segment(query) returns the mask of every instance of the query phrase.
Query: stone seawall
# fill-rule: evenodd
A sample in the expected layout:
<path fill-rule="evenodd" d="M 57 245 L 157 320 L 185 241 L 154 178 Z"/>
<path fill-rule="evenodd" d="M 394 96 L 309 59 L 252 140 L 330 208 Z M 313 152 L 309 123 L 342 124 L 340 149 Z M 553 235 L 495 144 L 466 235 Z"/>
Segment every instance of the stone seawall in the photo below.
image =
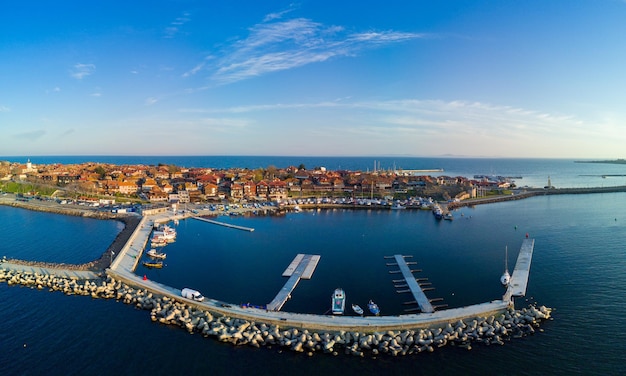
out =
<path fill-rule="evenodd" d="M 527 336 L 540 331 L 540 322 L 551 319 L 551 309 L 544 306 L 530 306 L 517 310 L 510 308 L 502 314 L 470 318 L 447 323 L 434 328 L 369 331 L 317 331 L 293 327 L 288 324 L 271 324 L 243 319 L 204 310 L 188 304 L 183 300 L 155 294 L 145 289 L 135 288 L 121 281 L 108 276 L 104 279 L 79 281 L 74 279 L 5 270 L 0 265 L 0 282 L 5 282 L 9 285 L 21 285 L 42 290 L 59 291 L 69 295 L 81 295 L 95 298 L 112 299 L 149 311 L 151 320 L 166 325 L 173 325 L 186 330 L 190 333 L 195 333 L 237 346 L 276 347 L 310 355 L 320 353 L 336 355 L 340 353 L 361 357 L 376 357 L 380 355 L 399 356 L 432 352 L 437 348 L 449 345 L 469 350 L 476 345 L 503 345 L 510 340 Z"/>

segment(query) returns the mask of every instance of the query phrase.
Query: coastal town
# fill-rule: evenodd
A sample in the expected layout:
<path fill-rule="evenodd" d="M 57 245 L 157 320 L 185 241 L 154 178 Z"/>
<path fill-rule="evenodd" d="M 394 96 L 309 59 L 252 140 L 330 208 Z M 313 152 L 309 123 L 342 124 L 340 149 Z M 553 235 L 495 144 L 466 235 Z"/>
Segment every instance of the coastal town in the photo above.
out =
<path fill-rule="evenodd" d="M 177 232 L 166 224 L 187 217 L 241 230 L 252 229 L 207 219 L 192 210 L 168 210 L 180 203 L 200 203 L 211 199 L 227 200 L 232 207 L 242 207 L 253 201 L 259 207 L 278 207 L 301 202 L 319 204 L 327 198 L 330 204 L 351 203 L 368 206 L 365 202 L 394 209 L 415 201 L 415 197 L 402 198 L 435 187 L 448 187 L 440 191 L 447 195 L 454 190 L 476 189 L 480 182 L 446 184 L 446 180 L 387 171 L 361 172 L 330 172 L 317 167 L 309 173 L 302 165 L 298 168 L 246 170 L 198 170 L 167 166 L 105 166 L 95 164 L 35 166 L 29 161 L 25 164 L 2 164 L 9 169 L 2 179 L 2 188 L 29 187 L 14 194 L 1 193 L 0 203 L 28 209 L 124 221 L 124 228 L 100 259 L 81 265 L 53 264 L 2 258 L 0 262 L 0 282 L 95 298 L 114 299 L 151 312 L 150 320 L 167 325 L 175 325 L 196 333 L 238 346 L 277 346 L 312 355 L 317 352 L 336 355 L 340 352 L 358 357 L 383 355 L 400 356 L 433 351 L 448 344 L 469 350 L 477 343 L 503 345 L 508 340 L 533 334 L 542 322 L 550 319 L 551 308 L 531 304 L 528 308 L 515 309 L 514 298 L 525 296 L 534 242 L 528 235 L 523 239 L 518 260 L 501 299 L 448 309 L 446 304 L 433 306 L 423 291 L 430 291 L 429 283 L 417 283 L 409 264 L 400 253 L 393 256 L 398 267 L 421 312 L 398 315 L 381 315 L 378 307 L 371 299 L 367 306 L 372 315 L 365 315 L 353 305 L 354 315 L 345 311 L 345 296 L 342 289 L 335 289 L 341 304 L 333 304 L 332 315 L 282 311 L 283 304 L 289 299 L 300 278 L 309 279 L 321 255 L 298 254 L 282 275 L 290 278 L 268 305 L 235 304 L 203 296 L 199 291 L 161 284 L 136 271 L 140 261 L 144 268 L 161 268 L 166 254 L 155 250 L 157 237 L 174 239 Z M 129 215 L 125 207 L 110 205 L 117 198 L 142 202 L 140 215 Z M 99 191 L 100 185 L 114 182 L 136 182 L 127 193 Z M 164 198 L 144 207 L 143 201 L 150 200 L 152 190 L 160 190 L 167 185 L 173 188 Z M 233 193 L 232 187 L 247 184 L 257 190 L 249 195 Z M 324 179 L 335 180 L 330 189 L 316 189 Z M 208 183 L 216 186 L 217 195 L 206 195 L 205 187 Z M 429 209 L 438 207 L 438 203 L 430 197 L 426 202 Z M 367 187 L 369 182 L 369 198 L 366 189 L 359 199 L 358 189 Z M 147 181 L 154 184 L 149 190 L 142 188 Z M 346 189 L 346 181 L 353 182 L 352 189 Z M 317 198 L 300 199 L 305 193 Z M 460 200 L 458 193 L 451 201 Z M 100 207 L 115 209 L 99 211 Z M 46 189 L 46 194 L 34 189 Z M 43 210 L 40 205 L 52 205 Z M 331 189 L 342 182 L 341 188 Z M 157 205 L 166 200 L 168 205 Z M 14 199 L 13 204 L 4 201 Z"/>
<path fill-rule="evenodd" d="M 94 162 L 77 164 L 35 164 L 28 160 L 24 162 L 0 161 L 0 189 L 31 197 L 43 195 L 42 190 L 48 192 L 47 196 L 77 200 L 95 206 L 127 201 L 156 204 L 179 203 L 211 203 L 286 202 L 312 198 L 342 198 L 346 200 L 369 199 L 383 200 L 391 206 L 394 200 L 405 200 L 410 197 L 430 197 L 439 201 L 456 201 L 497 194 L 507 194 L 516 184 L 508 177 L 477 176 L 473 178 L 425 175 L 428 171 L 444 172 L 440 170 L 388 170 L 358 171 L 340 170 L 332 171 L 320 166 L 309 169 L 305 165 L 282 167 L 270 166 L 256 169 L 238 168 L 220 169 L 184 167 L 164 164 L 152 165 L 118 165 Z"/>

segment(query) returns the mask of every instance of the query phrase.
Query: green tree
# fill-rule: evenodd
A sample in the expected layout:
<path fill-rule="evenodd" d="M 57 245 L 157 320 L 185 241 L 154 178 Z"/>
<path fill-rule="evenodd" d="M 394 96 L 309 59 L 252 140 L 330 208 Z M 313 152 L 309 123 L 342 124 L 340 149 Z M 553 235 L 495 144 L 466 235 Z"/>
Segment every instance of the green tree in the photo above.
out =
<path fill-rule="evenodd" d="M 101 166 L 97 166 L 94 171 L 96 173 L 99 175 L 99 179 L 102 180 L 103 180 L 106 174 L 106 173 L 105 169 Z"/>

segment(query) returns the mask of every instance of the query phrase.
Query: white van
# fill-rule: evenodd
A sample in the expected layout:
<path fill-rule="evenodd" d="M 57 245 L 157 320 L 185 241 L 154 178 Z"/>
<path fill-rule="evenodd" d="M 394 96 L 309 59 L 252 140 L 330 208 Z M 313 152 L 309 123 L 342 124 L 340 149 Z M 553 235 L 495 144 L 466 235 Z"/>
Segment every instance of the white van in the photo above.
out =
<path fill-rule="evenodd" d="M 200 301 L 200 302 L 204 300 L 204 298 L 200 292 L 192 289 L 186 288 L 182 288 L 181 293 L 182 297 L 189 299 L 195 300 L 196 301 Z"/>

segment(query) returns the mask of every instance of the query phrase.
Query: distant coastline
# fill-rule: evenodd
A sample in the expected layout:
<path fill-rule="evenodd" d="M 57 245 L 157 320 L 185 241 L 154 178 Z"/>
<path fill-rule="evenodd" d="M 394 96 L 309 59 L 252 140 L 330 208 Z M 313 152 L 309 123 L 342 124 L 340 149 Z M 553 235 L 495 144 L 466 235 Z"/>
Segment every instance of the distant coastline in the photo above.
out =
<path fill-rule="evenodd" d="M 603 160 L 583 161 L 575 161 L 575 163 L 589 163 L 608 164 L 626 164 L 626 159 L 617 159 L 615 160 Z"/>

